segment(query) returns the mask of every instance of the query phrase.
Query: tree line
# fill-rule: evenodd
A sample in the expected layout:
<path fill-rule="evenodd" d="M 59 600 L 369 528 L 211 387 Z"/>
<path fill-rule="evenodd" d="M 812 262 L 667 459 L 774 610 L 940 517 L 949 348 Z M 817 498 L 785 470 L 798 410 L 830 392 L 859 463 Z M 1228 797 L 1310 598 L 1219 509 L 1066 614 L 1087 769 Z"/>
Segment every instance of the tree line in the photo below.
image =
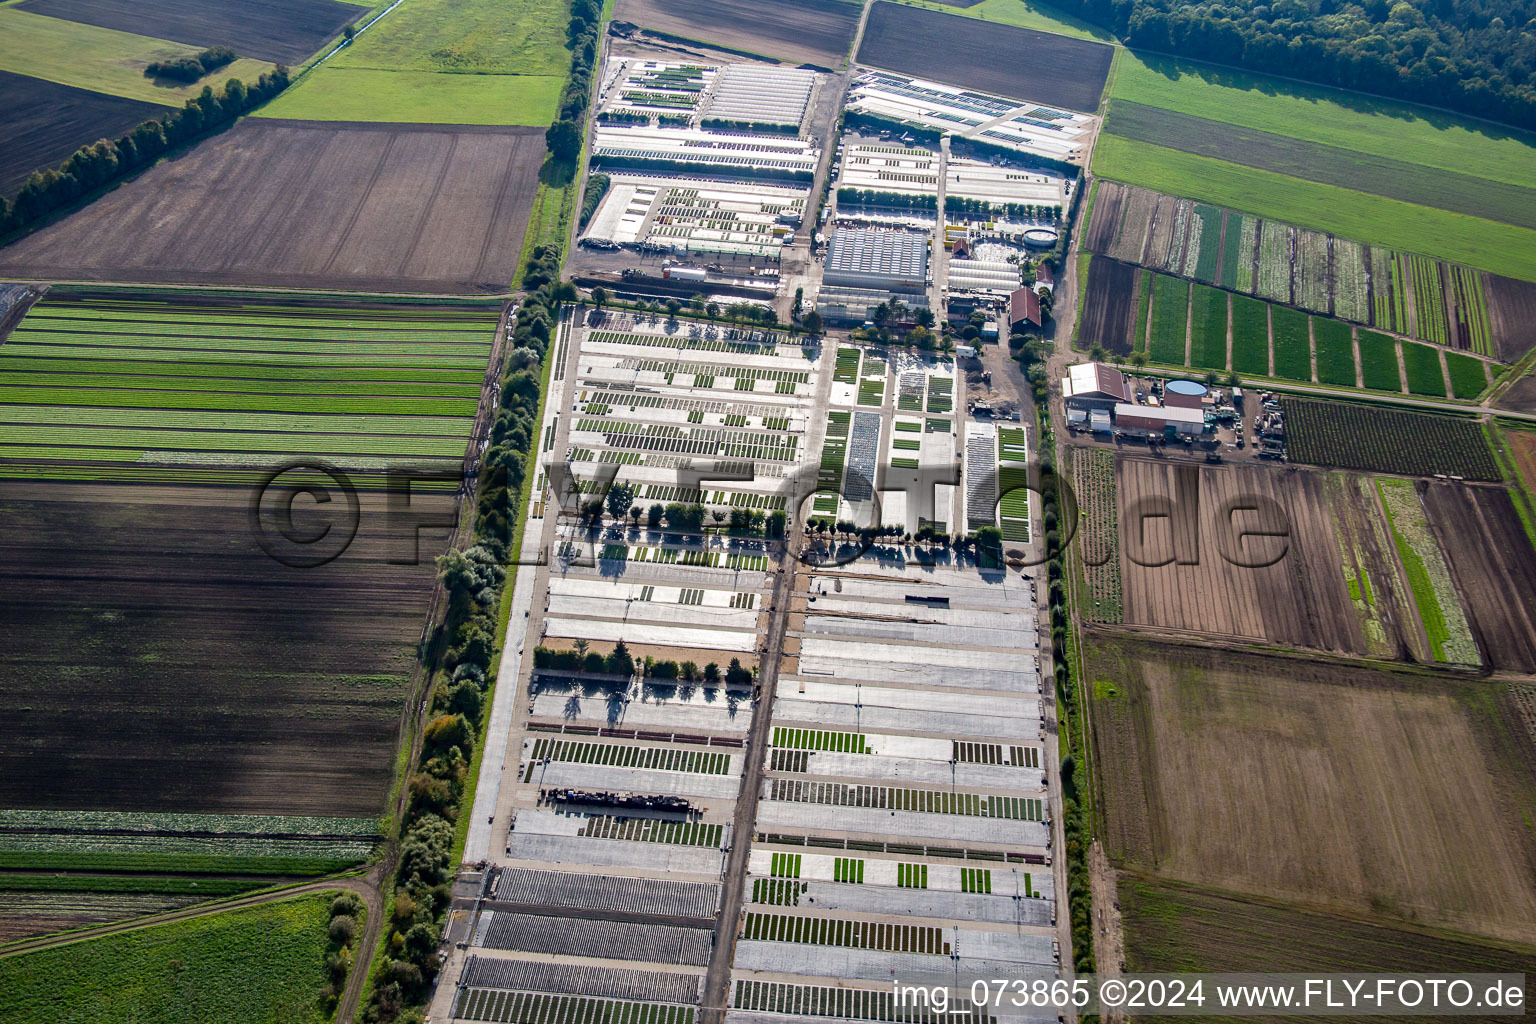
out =
<path fill-rule="evenodd" d="M 536 448 L 541 386 L 539 372 L 561 302 L 576 298 L 573 286 L 558 283 L 559 251 L 555 246 L 538 246 L 525 269 L 525 283 L 533 289 L 514 316 L 500 387 L 499 405 L 490 426 L 490 444 L 481 459 L 473 544 L 465 550 L 451 550 L 437 560 L 439 578 L 448 597 L 447 611 L 425 655 L 433 668 L 430 719 L 424 729 L 421 753 L 407 780 L 408 800 L 384 960 L 361 1018 L 366 1023 L 420 1020 L 438 965 L 436 954 L 444 915 L 451 899 L 455 826 L 462 814 L 475 746 L 482 735 L 499 651 L 497 619 L 528 460 Z"/>
<path fill-rule="evenodd" d="M 573 0 L 570 7 L 571 17 L 567 30 L 568 46 L 572 52 L 571 70 L 562 96 L 558 118 L 546 131 L 546 143 L 557 163 L 574 164 L 580 154 L 584 136 L 584 120 L 590 97 L 590 86 L 597 54 L 599 50 L 598 40 L 601 27 L 601 6 L 594 0 Z"/>
<path fill-rule="evenodd" d="M 1311 5 L 1293 0 L 1184 4 L 1166 0 L 1061 0 L 1060 8 L 1105 27 L 1131 46 L 1437 106 L 1530 129 L 1536 127 L 1536 5 L 1529 0 L 1368 0 L 1362 4 L 1327 0 Z"/>
<path fill-rule="evenodd" d="M 81 147 L 57 168 L 37 171 L 27 179 L 11 202 L 0 196 L 0 236 L 21 229 L 89 193 L 150 164 L 169 151 L 194 140 L 277 95 L 290 83 L 288 68 L 280 65 L 274 71 L 265 73 L 249 87 L 238 78 L 230 78 L 218 94 L 206 85 L 198 96 L 187 100 L 183 108 L 170 110 L 162 118 L 146 120 L 116 140 L 103 139 Z"/>
<path fill-rule="evenodd" d="M 227 47 L 211 47 L 196 54 L 179 57 L 166 61 L 153 62 L 145 67 L 144 76 L 151 78 L 168 78 L 188 83 L 196 82 L 204 76 L 237 60 L 236 52 Z"/>

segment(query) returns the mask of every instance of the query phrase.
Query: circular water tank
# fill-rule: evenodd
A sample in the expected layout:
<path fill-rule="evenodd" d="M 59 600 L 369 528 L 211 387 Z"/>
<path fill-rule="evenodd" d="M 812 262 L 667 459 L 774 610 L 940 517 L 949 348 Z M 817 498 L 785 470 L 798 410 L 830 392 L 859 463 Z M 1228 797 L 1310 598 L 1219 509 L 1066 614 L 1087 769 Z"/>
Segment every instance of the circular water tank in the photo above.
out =
<path fill-rule="evenodd" d="M 1059 236 L 1056 230 L 1049 228 L 1037 227 L 1026 230 L 1023 235 L 1024 240 L 1027 245 L 1039 247 L 1048 247 L 1056 244 Z"/>
<path fill-rule="evenodd" d="M 1199 408 L 1208 391 L 1206 385 L 1192 380 L 1171 380 L 1164 387 L 1164 401 L 1167 406 L 1190 408 Z"/>

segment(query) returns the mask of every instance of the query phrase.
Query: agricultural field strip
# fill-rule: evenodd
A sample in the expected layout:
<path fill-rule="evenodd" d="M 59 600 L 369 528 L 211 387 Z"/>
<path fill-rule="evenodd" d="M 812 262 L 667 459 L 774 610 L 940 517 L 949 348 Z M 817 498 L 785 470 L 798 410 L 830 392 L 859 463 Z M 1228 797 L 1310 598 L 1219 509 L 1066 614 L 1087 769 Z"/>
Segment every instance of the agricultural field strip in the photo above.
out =
<path fill-rule="evenodd" d="M 1118 58 L 1110 97 L 1262 131 L 1288 138 L 1375 156 L 1410 160 L 1422 166 L 1456 172 L 1467 169 L 1469 153 L 1475 153 L 1479 178 L 1536 188 L 1536 169 L 1531 150 L 1536 137 L 1499 126 L 1485 126 L 1410 105 L 1331 88 L 1124 49 Z"/>
<path fill-rule="evenodd" d="M 1228 212 L 1221 287 L 1247 292 L 1253 265 L 1257 267 L 1260 296 L 1281 304 L 1294 304 L 1314 313 L 1320 326 L 1346 320 L 1363 325 L 1389 319 L 1388 327 L 1402 335 L 1409 335 L 1403 292 L 1406 281 L 1416 294 L 1425 290 L 1422 306 L 1436 309 L 1436 316 L 1421 320 L 1420 335 L 1441 345 L 1462 344 L 1484 357 L 1494 348 L 1487 324 L 1487 304 L 1482 273 L 1456 264 L 1443 264 L 1425 257 L 1362 246 L 1347 240 L 1266 220 L 1260 230 L 1232 245 L 1234 224 L 1245 234 L 1258 220 L 1235 212 Z M 1175 259 L 1141 255 L 1153 218 L 1148 202 L 1160 205 L 1175 201 L 1140 188 L 1105 182 L 1085 244 L 1099 253 L 1121 255 L 1146 265 L 1157 282 L 1170 275 L 1208 282 Z M 1109 280 L 1091 271 L 1089 288 L 1111 296 L 1088 307 L 1084 325 L 1085 339 L 1119 351 L 1121 329 L 1105 311 L 1126 288 L 1114 260 L 1104 262 Z M 1267 355 L 1261 369 L 1247 344 L 1258 341 L 1240 298 L 1234 310 L 1234 368 L 1243 372 L 1267 374 Z M 1368 273 L 1367 260 L 1391 268 L 1376 273 L 1375 280 L 1391 284 L 1376 291 L 1375 309 L 1369 310 L 1363 289 L 1359 295 L 1335 291 L 1331 304 L 1327 290 L 1329 267 L 1339 288 L 1358 277 L 1362 283 Z M 1462 341 L 1448 334 L 1440 274 L 1451 274 L 1460 302 L 1454 309 Z M 1198 334 L 1190 366 L 1224 368 L 1225 363 L 1202 360 Z M 1188 200 L 1178 200 L 1179 212 L 1202 208 Z M 1476 380 L 1474 371 L 1463 368 L 1466 382 Z M 1247 253 L 1239 275 L 1237 251 Z M 1355 259 L 1347 274 L 1340 260 Z M 1310 371 L 1305 376 L 1278 375 L 1294 379 L 1311 380 Z M 1338 319 L 1323 316 L 1338 307 Z M 1135 242 L 1127 252 L 1123 239 Z"/>
<path fill-rule="evenodd" d="M 1104 130 L 1116 136 L 1288 176 L 1526 228 L 1536 229 L 1536 189 L 1297 139 L 1114 98 Z"/>
<path fill-rule="evenodd" d="M 126 304 L 103 309 L 64 304 L 36 307 L 0 353 L 0 372 L 9 371 L 0 391 L 0 421 L 8 424 L 0 457 L 125 462 L 148 457 L 160 462 L 197 452 L 313 452 L 341 456 L 375 455 L 459 459 L 476 408 L 494 319 L 449 317 L 460 329 L 433 331 L 434 321 L 409 315 L 379 328 L 355 328 L 352 317 L 255 315 L 196 306 L 145 309 Z M 465 366 L 464 371 L 421 368 L 424 375 L 447 372 L 463 377 L 461 382 L 395 380 L 414 372 L 377 365 L 399 359 Z M 218 376 L 258 359 L 253 380 L 230 379 L 226 387 Z M 284 363 L 297 360 L 325 361 L 296 370 L 302 380 L 286 382 Z M 140 344 L 135 349 L 92 345 L 97 342 Z M 205 461 L 227 464 L 231 455 L 208 454 Z M 187 360 L 212 354 L 222 361 L 202 363 Z M 109 318 L 155 316 L 154 323 Z M 261 326 L 231 322 L 261 318 Z M 347 380 L 354 371 L 373 379 Z M 121 373 L 128 368 L 159 373 Z"/>
<path fill-rule="evenodd" d="M 1105 133 L 1095 143 L 1094 170 L 1099 177 L 1232 208 L 1349 238 L 1368 239 L 1406 252 L 1431 247 L 1434 256 L 1523 281 L 1536 281 L 1536 232 L 1526 228 L 1341 187 L 1301 179 Z"/>

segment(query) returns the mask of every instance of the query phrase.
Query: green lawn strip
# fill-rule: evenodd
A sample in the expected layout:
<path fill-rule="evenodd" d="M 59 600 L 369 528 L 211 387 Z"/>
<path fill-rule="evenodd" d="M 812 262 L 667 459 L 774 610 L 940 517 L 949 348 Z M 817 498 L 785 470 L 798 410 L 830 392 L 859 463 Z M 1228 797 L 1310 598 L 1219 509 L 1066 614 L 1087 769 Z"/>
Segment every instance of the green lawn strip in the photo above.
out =
<path fill-rule="evenodd" d="M 183 894 L 204 896 L 211 898 L 240 894 L 264 887 L 265 883 L 247 878 L 237 878 L 122 875 L 58 874 L 32 873 L 20 874 L 0 873 L 0 892 L 22 892 L 35 891 L 58 892 L 151 893 Z"/>
<path fill-rule="evenodd" d="M 1389 335 L 1360 327 L 1358 335 L 1363 386 L 1370 389 L 1395 392 L 1401 392 L 1402 385 L 1397 353 L 1397 340 Z"/>
<path fill-rule="evenodd" d="M 102 373 L 87 377 L 78 373 L 46 372 L 19 373 L 11 362 L 0 359 L 0 373 L 6 373 L 15 382 L 30 386 L 61 387 L 91 386 L 100 388 L 230 392 L 254 394 L 304 394 L 407 397 L 466 398 L 478 395 L 479 384 L 417 383 L 394 381 L 332 379 L 303 381 L 220 377 L 172 376 Z"/>
<path fill-rule="evenodd" d="M 1189 366 L 1225 371 L 1227 364 L 1227 334 L 1228 318 L 1227 311 L 1228 293 L 1205 285 L 1197 284 L 1193 287 L 1191 307 L 1191 350 Z"/>
<path fill-rule="evenodd" d="M 1312 317 L 1312 329 L 1316 350 L 1317 374 L 1319 382 L 1350 387 L 1356 387 L 1356 367 L 1351 326 L 1345 322 L 1319 317 Z"/>
<path fill-rule="evenodd" d="M 156 853 L 131 853 L 118 850 L 50 851 L 24 850 L 0 850 L 0 870 L 117 871 L 155 872 L 169 874 L 198 874 L 308 876 L 331 874 L 355 866 L 362 858 L 291 857 Z"/>
<path fill-rule="evenodd" d="M 570 65 L 570 53 L 564 48 L 571 11 L 567 5 L 536 0 L 411 0 L 395 10 L 325 65 L 345 68 L 458 73 L 471 80 L 491 75 L 552 76 L 564 80 Z"/>
<path fill-rule="evenodd" d="M 1081 20 L 1070 14 L 1034 0 L 985 0 L 967 7 L 960 7 L 931 0 L 898 0 L 911 6 L 921 7 L 951 15 L 956 15 L 1081 39 L 1112 42 L 1114 37 L 1103 28 Z"/>
<path fill-rule="evenodd" d="M 328 1019 L 319 998 L 329 978 L 325 963 L 331 893 L 321 893 L 210 915 L 0 958 L 0 1019 L 42 1024 L 122 1021 L 215 1024 L 281 1020 L 288 1024 L 321 1024 Z"/>
<path fill-rule="evenodd" d="M 295 435 L 242 432 L 238 433 L 92 427 L 6 425 L 0 449 L 13 445 L 71 445 L 83 447 L 160 449 L 184 451 L 311 452 L 342 454 L 415 455 L 462 460 L 467 445 L 463 437 L 451 438 L 333 435 L 313 433 Z"/>
<path fill-rule="evenodd" d="M 1148 317 L 1152 286 L 1152 274 L 1148 270 L 1137 268 L 1138 284 L 1138 300 L 1133 347 L 1133 351 L 1144 351 L 1146 346 Z"/>
<path fill-rule="evenodd" d="M 1199 229 L 1199 252 L 1192 276 L 1198 281 L 1208 284 L 1214 284 L 1221 266 L 1222 212 L 1220 208 L 1204 204 L 1195 204 L 1193 212 L 1198 219 Z"/>
<path fill-rule="evenodd" d="M 1243 246 L 1242 241 L 1244 217 L 1241 213 L 1227 210 L 1221 259 L 1219 283 L 1226 288 L 1245 293 L 1251 292 L 1253 251 L 1251 246 Z"/>
<path fill-rule="evenodd" d="M 1263 301 L 1236 293 L 1233 297 L 1232 319 L 1233 337 L 1232 351 L 1233 368 L 1237 373 L 1269 375 L 1269 335 L 1268 306 Z"/>
<path fill-rule="evenodd" d="M 1396 546 L 1435 659 L 1439 661 L 1477 664 L 1478 655 L 1443 558 L 1429 529 L 1412 482 L 1395 479 L 1378 479 L 1377 484 Z"/>
<path fill-rule="evenodd" d="M 148 63 L 198 54 L 203 47 L 71 21 L 6 5 L 0 7 L 0 70 L 104 94 L 176 107 L 197 96 L 206 85 L 218 90 L 232 77 L 250 83 L 275 66 L 270 62 L 242 57 L 188 85 L 144 76 Z"/>
<path fill-rule="evenodd" d="M 1152 321 L 1149 355 L 1154 362 L 1184 366 L 1186 351 L 1186 329 L 1188 313 L 1189 282 L 1164 275 L 1156 275 L 1153 286 Z"/>
<path fill-rule="evenodd" d="M 473 420 L 468 417 L 367 416 L 283 414 L 213 411 L 8 405 L 0 407 L 0 423 L 18 423 L 116 427 L 174 428 L 220 430 L 251 430 L 296 433 L 314 432 L 325 433 L 415 435 L 430 437 L 465 437 Z"/>
<path fill-rule="evenodd" d="M 1536 280 L 1536 231 L 1254 169 L 1102 133 L 1096 144 L 1093 171 L 1104 177 L 1174 195 L 1243 210 L 1253 214 L 1409 252 L 1429 246 L 1435 256 L 1523 280 Z"/>
<path fill-rule="evenodd" d="M 303 352 L 229 351 L 198 352 L 190 349 L 98 346 L 87 346 L 59 343 L 45 345 L 7 342 L 3 357 L 94 359 L 108 362 L 129 360 L 148 362 L 166 362 L 189 366 L 209 365 L 214 373 L 233 360 L 247 366 L 301 366 L 330 368 L 338 375 L 344 375 L 354 366 L 361 368 L 391 367 L 464 370 L 479 366 L 482 372 L 487 356 L 390 354 L 385 352 L 332 354 Z"/>
<path fill-rule="evenodd" d="M 1536 164 L 1531 158 L 1532 136 L 1500 126 L 1484 126 L 1438 111 L 1374 97 L 1363 103 L 1359 94 L 1153 54 L 1124 51 L 1117 58 L 1111 92 L 1113 97 L 1331 146 L 1465 174 L 1472 173 L 1493 180 L 1536 187 Z M 1468 164 L 1467 153 L 1478 153 L 1474 166 Z"/>
<path fill-rule="evenodd" d="M 1300 381 L 1311 381 L 1311 349 L 1306 314 L 1289 307 L 1272 305 L 1271 310 L 1273 333 L 1275 376 Z"/>
<path fill-rule="evenodd" d="M 1445 358 L 1453 397 L 1460 399 L 1476 399 L 1488 386 L 1488 379 L 1483 361 L 1473 356 L 1454 352 L 1445 352 Z"/>
<path fill-rule="evenodd" d="M 1401 343 L 1404 367 L 1409 392 L 1416 395 L 1440 397 L 1446 397 L 1445 379 L 1440 360 L 1440 350 L 1434 346 L 1405 340 Z"/>
<path fill-rule="evenodd" d="M 272 119 L 508 126 L 544 126 L 556 118 L 565 75 L 453 74 L 406 70 L 375 70 L 338 65 L 334 58 L 257 111 L 253 116 Z"/>
<path fill-rule="evenodd" d="M 473 417 L 477 402 L 467 399 L 409 398 L 376 398 L 349 396 L 249 395 L 175 391 L 87 388 L 50 388 L 18 386 L 0 386 L 0 404 L 83 405 L 112 407 L 221 410 L 285 413 L 349 413 L 363 415 L 393 415 Z"/>

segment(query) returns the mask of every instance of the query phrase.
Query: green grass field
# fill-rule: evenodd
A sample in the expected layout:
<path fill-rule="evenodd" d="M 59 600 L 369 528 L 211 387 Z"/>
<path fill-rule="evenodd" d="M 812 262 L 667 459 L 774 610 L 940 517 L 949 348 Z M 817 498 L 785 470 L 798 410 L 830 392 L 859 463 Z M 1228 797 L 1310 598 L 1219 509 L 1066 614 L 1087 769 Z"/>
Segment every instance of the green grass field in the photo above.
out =
<path fill-rule="evenodd" d="M 1081 39 L 1112 42 L 1114 37 L 1107 30 L 1076 18 L 1069 14 L 1033 0 L 986 0 L 969 7 L 961 8 L 927 0 L 898 0 L 909 5 L 974 18 Z"/>
<path fill-rule="evenodd" d="M 498 311 L 433 311 L 431 320 L 412 310 L 295 310 L 286 316 L 263 310 L 107 300 L 100 302 L 44 302 L 34 307 L 0 350 L 0 475 L 31 475 L 39 460 L 131 465 L 143 472 L 186 466 L 245 468 L 289 461 L 295 456 L 311 454 L 357 470 L 382 469 L 388 460 L 406 458 L 451 465 L 462 457 L 479 395 Z"/>
<path fill-rule="evenodd" d="M 1320 383 L 1356 387 L 1356 366 L 1350 325 L 1341 321 L 1317 317 L 1312 317 L 1312 328 L 1316 351 L 1317 376 Z"/>
<path fill-rule="evenodd" d="M 1363 386 L 1370 389 L 1398 392 L 1403 388 L 1398 362 L 1396 339 L 1388 335 L 1362 328 L 1357 331 L 1360 354 L 1360 364 Z"/>
<path fill-rule="evenodd" d="M 143 929 L 0 959 L 0 1019 L 35 1024 L 159 1024 L 225 1024 L 249 1024 L 256 1021 L 282 1021 L 286 1024 L 320 1024 L 328 1018 L 318 1002 L 328 977 L 324 963 L 331 894 L 320 894 Z"/>
<path fill-rule="evenodd" d="M 1536 187 L 1536 137 L 1501 128 L 1484 128 L 1446 114 L 1357 94 L 1154 55 L 1121 51 L 1117 58 L 1111 93 L 1112 97 L 1354 151 L 1514 184 Z"/>
<path fill-rule="evenodd" d="M 1308 332 L 1308 315 L 1288 307 L 1273 305 L 1271 309 L 1275 371 L 1275 376 L 1301 381 L 1311 380 L 1311 348 Z"/>
<path fill-rule="evenodd" d="M 1227 303 L 1228 293 L 1197 283 L 1193 288 L 1191 307 L 1191 351 L 1189 365 L 1193 367 L 1225 370 L 1227 365 L 1227 334 L 1228 318 Z"/>
<path fill-rule="evenodd" d="M 1280 175 L 1104 134 L 1096 145 L 1093 169 L 1097 175 L 1170 194 L 1222 205 L 1301 226 L 1411 252 L 1420 252 L 1524 280 L 1536 280 L 1536 231 Z"/>
<path fill-rule="evenodd" d="M 1232 348 L 1233 368 L 1236 372 L 1269 375 L 1269 338 L 1268 305 L 1260 300 L 1241 295 L 1233 295 L 1232 321 L 1233 339 Z"/>
<path fill-rule="evenodd" d="M 417 71 L 387 71 L 326 65 L 312 72 L 257 113 L 259 117 L 305 120 L 465 124 L 508 126 L 540 126 L 549 124 L 556 115 L 565 77 L 491 74 L 445 74 Z"/>
<path fill-rule="evenodd" d="M 409 0 L 359 36 L 353 44 L 333 58 L 326 66 L 380 70 L 565 77 L 571 59 L 564 45 L 570 10 L 566 4 L 524 0 Z"/>
<path fill-rule="evenodd" d="M 1440 350 L 1433 346 L 1414 342 L 1402 341 L 1401 346 L 1409 393 L 1416 395 L 1442 397 L 1446 395 L 1445 381 L 1440 362 Z"/>
<path fill-rule="evenodd" d="M 156 60 L 197 54 L 201 47 L 83 24 L 24 11 L 12 6 L 0 6 L 0 70 L 117 96 L 180 107 L 187 99 L 199 94 L 206 83 L 219 87 L 233 76 L 249 82 L 274 66 L 268 62 L 243 58 L 212 73 L 197 83 L 160 85 L 143 74 L 145 67 Z"/>
<path fill-rule="evenodd" d="M 1158 274 L 1154 280 L 1151 316 L 1151 335 L 1149 354 L 1152 361 L 1184 366 L 1186 353 L 1186 328 L 1188 317 L 1189 282 Z"/>
<path fill-rule="evenodd" d="M 1146 346 L 1147 328 L 1152 282 L 1152 274 L 1144 269 L 1137 269 L 1138 295 L 1137 314 L 1134 328 L 1133 351 L 1144 351 Z"/>
<path fill-rule="evenodd" d="M 1473 356 L 1447 351 L 1445 357 L 1452 395 L 1459 399 L 1474 399 L 1489 385 L 1483 361 Z"/>

